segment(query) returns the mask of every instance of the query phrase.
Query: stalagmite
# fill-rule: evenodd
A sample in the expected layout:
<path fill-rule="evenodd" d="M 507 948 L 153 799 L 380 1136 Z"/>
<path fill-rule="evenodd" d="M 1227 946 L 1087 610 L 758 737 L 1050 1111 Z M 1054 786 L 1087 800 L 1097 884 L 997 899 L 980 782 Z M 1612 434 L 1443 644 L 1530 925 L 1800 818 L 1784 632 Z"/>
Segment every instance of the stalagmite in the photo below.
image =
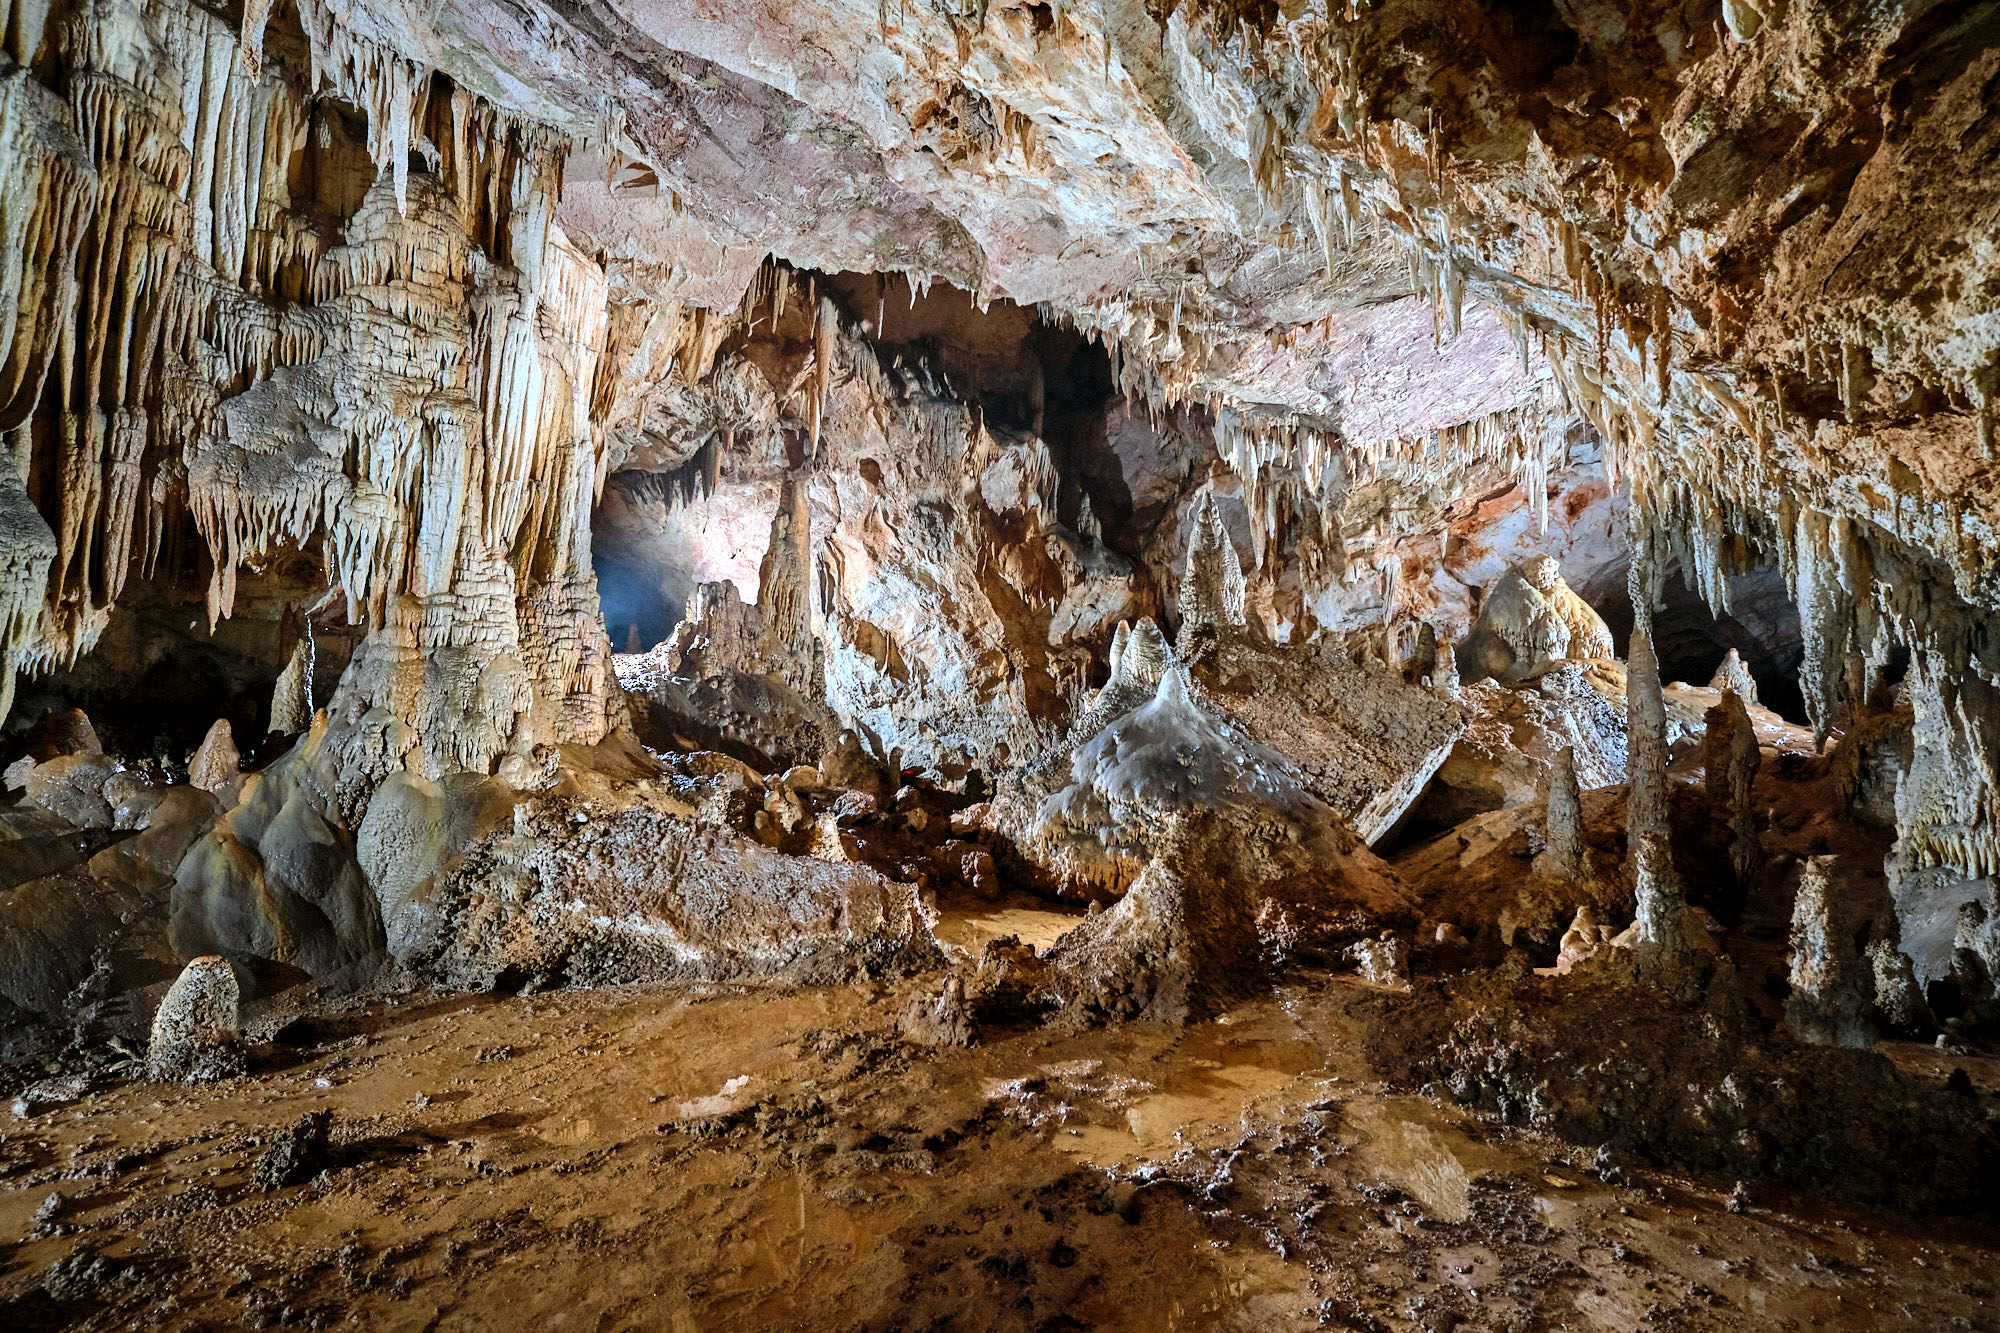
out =
<path fill-rule="evenodd" d="M 1763 862 L 1753 802 L 1754 781 L 1762 758 L 1754 727 L 1741 698 L 1732 690 L 1724 689 L 1720 704 L 1706 711 L 1703 750 L 1706 800 L 1711 820 L 1729 830 L 1731 864 L 1738 885 L 1747 888 L 1754 884 Z"/>
<path fill-rule="evenodd" d="M 147 1071 L 153 1079 L 163 1081 L 207 1082 L 241 1073 L 245 1065 L 238 1034 L 240 987 L 228 960 L 216 955 L 191 959 L 167 991 L 153 1017 L 147 1055 Z"/>
<path fill-rule="evenodd" d="M 201 744 L 188 763 L 189 780 L 194 786 L 210 792 L 220 792 L 236 780 L 240 772 L 240 758 L 229 721 L 221 718 L 212 725 Z"/>
<path fill-rule="evenodd" d="M 1195 515 L 1185 571 L 1180 585 L 1179 602 L 1183 637 L 1202 632 L 1223 633 L 1242 628 L 1246 623 L 1244 603 L 1244 577 L 1233 542 L 1224 528 L 1211 491 L 1205 494 Z"/>
<path fill-rule="evenodd" d="M 1789 940 L 1792 953 L 1790 972 L 1791 993 L 1786 1003 L 1786 1023 L 1794 1036 L 1806 1043 L 1867 1049 L 1876 1037 L 1869 1015 L 1870 970 L 1858 951 L 1836 873 L 1836 859 L 1828 855 L 1807 859 L 1798 882 Z"/>
<path fill-rule="evenodd" d="M 1937 1023 L 1924 996 L 1911 959 L 1887 940 L 1878 938 L 1870 942 L 1866 954 L 1873 976 L 1873 995 L 1876 1012 L 1884 1030 L 1898 1036 L 1926 1041 L 1936 1031 Z"/>
<path fill-rule="evenodd" d="M 1700 995 L 1717 950 L 1715 941 L 1689 907 L 1664 831 L 1649 830 L 1638 835 L 1633 854 L 1636 908 L 1634 923 L 1611 942 L 1628 955 L 1637 982 L 1659 992 L 1673 1003 L 1690 1003 Z"/>
<path fill-rule="evenodd" d="M 1629 784 L 1627 822 L 1628 845 L 1633 849 L 1635 866 L 1649 836 L 1657 838 L 1664 847 L 1668 835 L 1667 802 L 1668 764 L 1665 703 L 1649 630 L 1636 625 L 1632 632 L 1627 673 L 1629 769 Z"/>
<path fill-rule="evenodd" d="M 1595 912 L 1589 904 L 1581 905 L 1560 940 L 1555 970 L 1560 975 L 1568 975 L 1580 964 L 1600 954 L 1610 941 L 1610 934 L 1599 922 Z"/>
<path fill-rule="evenodd" d="M 1755 705 L 1759 702 L 1756 684 L 1735 648 L 1730 648 L 1710 682 L 1710 688 L 1735 694 L 1743 705 Z"/>
<path fill-rule="evenodd" d="M 769 546 L 759 569 L 758 605 L 779 652 L 796 665 L 797 683 L 809 689 L 817 684 L 809 678 L 816 639 L 812 631 L 811 591 L 810 520 L 803 487 L 797 478 L 786 478 L 773 521 Z"/>
<path fill-rule="evenodd" d="M 1458 647 L 1462 665 L 1476 679 L 1490 677 L 1509 683 L 1537 673 L 1562 660 L 1609 658 L 1613 651 L 1611 636 L 1601 617 L 1566 584 L 1553 557 L 1536 554 L 1514 564 L 1490 589 L 1481 604 L 1478 618 Z"/>
<path fill-rule="evenodd" d="M 1540 872 L 1565 881 L 1576 882 L 1584 877 L 1586 854 L 1583 839 L 1583 817 L 1580 792 L 1575 772 L 1573 747 L 1564 746 L 1558 752 L 1548 776 L 1544 807 L 1544 850 L 1536 866 Z"/>
<path fill-rule="evenodd" d="M 311 726 L 314 709 L 311 695 L 312 645 L 310 638 L 301 635 L 273 688 L 268 731 L 282 735 L 301 734 Z"/>
<path fill-rule="evenodd" d="M 1448 698 L 1457 698 L 1460 692 L 1461 684 L 1454 646 L 1446 641 L 1438 645 L 1437 658 L 1431 674 L 1431 685 L 1442 695 Z"/>

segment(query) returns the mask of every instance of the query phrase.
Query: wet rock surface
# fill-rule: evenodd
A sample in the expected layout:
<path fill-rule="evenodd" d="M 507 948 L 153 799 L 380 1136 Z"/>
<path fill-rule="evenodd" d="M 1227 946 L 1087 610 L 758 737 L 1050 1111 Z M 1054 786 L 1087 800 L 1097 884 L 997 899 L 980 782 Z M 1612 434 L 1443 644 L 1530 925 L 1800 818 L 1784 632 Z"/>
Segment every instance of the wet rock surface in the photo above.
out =
<path fill-rule="evenodd" d="M 1992 1189 L 2000 1146 L 1977 1100 L 1935 1076 L 1907 1075 L 1885 1054 L 1772 1044 L 1741 1024 L 1741 1000 L 1712 985 L 1703 1005 L 1694 1009 L 1575 979 L 1492 979 L 1457 986 L 1433 984 L 1371 1030 L 1370 1046 L 1384 1073 L 1403 1086 L 1426 1085 L 1462 1104 L 1495 1113 L 1502 1120 L 1676 1166 L 1818 1188 L 1862 1203 L 1898 1208 L 1979 1208 Z"/>
<path fill-rule="evenodd" d="M 59 1114 L 11 1126 L 0 1149 L 0 1220 L 11 1249 L 0 1297 L 16 1327 L 365 1322 L 386 1327 L 490 1318 L 503 1292 L 515 1327 L 556 1317 L 862 1327 L 955 1320 L 1030 1329 L 1060 1318 L 1098 1326 L 1318 1327 L 1327 1318 L 1360 1324 L 1675 1320 L 1690 1328 L 1980 1323 L 1989 1281 L 1985 1232 L 1974 1224 L 1848 1209 L 1777 1181 L 1660 1169 L 1641 1151 L 1580 1147 L 1384 1087 L 1359 1049 L 1384 995 L 1318 979 L 1191 1027 L 1142 1024 L 1076 1036 L 1030 1033 L 964 1050 L 908 1045 L 897 1029 L 910 990 L 682 994 L 652 990 L 464 1000 L 415 994 L 327 1016 L 305 1047 L 261 1049 L 253 1079 L 180 1090 L 99 1087 Z M 324 1134 L 308 1166 L 278 1172 L 270 1163 Z M 62 1199 L 50 1225 L 33 1221 L 51 1193 Z M 1991 1088 L 1990 1061 L 1972 1061 L 1977 1087 Z"/>

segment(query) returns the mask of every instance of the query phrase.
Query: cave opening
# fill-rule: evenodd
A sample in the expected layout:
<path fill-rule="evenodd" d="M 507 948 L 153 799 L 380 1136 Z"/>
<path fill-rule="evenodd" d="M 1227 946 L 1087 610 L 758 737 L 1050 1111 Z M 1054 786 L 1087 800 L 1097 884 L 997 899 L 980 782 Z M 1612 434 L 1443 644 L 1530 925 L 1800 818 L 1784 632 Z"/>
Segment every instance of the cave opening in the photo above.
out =
<path fill-rule="evenodd" d="M 1718 615 L 1688 582 L 1677 560 L 1670 566 L 1663 584 L 1662 606 L 1654 612 L 1654 638 L 1662 679 L 1706 686 L 1731 649 L 1735 649 L 1756 684 L 1760 704 L 1791 723 L 1805 725 L 1808 720 L 1799 675 L 1804 653 L 1800 615 L 1776 563 L 1761 564 L 1730 577 L 1731 609 Z M 1605 592 L 1590 599 L 1610 629 L 1621 654 L 1627 652 L 1634 616 L 1622 566 L 1608 569 L 1593 584 Z"/>
<path fill-rule="evenodd" d="M 791 270 L 787 276 L 793 290 L 831 298 L 884 365 L 923 391 L 977 407 L 986 429 L 1036 436 L 1046 445 L 1058 471 L 1057 516 L 1073 530 L 1088 528 L 1112 550 L 1134 557 L 1143 541 L 1125 472 L 1107 437 L 1107 411 L 1117 394 L 1109 354 L 1102 342 L 1004 297 L 984 303 L 946 281 L 917 286 L 904 275 Z M 754 602 L 782 476 L 802 463 L 802 442 L 796 424 L 776 423 L 761 431 L 723 429 L 710 403 L 689 404 L 686 394 L 647 424 L 655 436 L 610 474 L 592 512 L 592 559 L 605 628 L 615 653 L 647 652 L 673 635 L 699 585 L 727 578 L 744 600 Z M 812 341 L 804 296 L 793 299 L 782 319 L 752 318 L 719 346 L 718 360 L 735 357 L 781 384 L 800 373 Z M 865 458 L 858 466 L 864 480 L 880 485 L 880 463 Z"/>
<path fill-rule="evenodd" d="M 593 569 L 597 584 L 600 610 L 613 651 L 624 654 L 644 653 L 667 639 L 683 618 L 693 588 L 692 573 L 678 550 L 648 539 L 649 534 L 662 532 L 670 517 L 670 507 L 658 474 L 627 470 L 609 478 L 593 512 Z"/>

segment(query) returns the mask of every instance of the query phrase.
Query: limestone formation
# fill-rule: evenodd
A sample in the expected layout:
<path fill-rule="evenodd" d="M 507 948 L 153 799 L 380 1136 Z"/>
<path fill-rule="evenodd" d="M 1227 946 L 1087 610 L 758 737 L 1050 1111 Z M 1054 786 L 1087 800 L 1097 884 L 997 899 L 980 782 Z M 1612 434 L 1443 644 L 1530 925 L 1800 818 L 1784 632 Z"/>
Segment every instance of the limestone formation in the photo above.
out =
<path fill-rule="evenodd" d="M 1633 924 L 1610 942 L 1625 954 L 1636 982 L 1678 1004 L 1691 1003 L 1701 995 L 1717 953 L 1716 941 L 1690 908 L 1665 835 L 1657 830 L 1642 833 L 1634 850 L 1636 911 Z"/>
<path fill-rule="evenodd" d="M 1668 763 L 1665 708 L 1658 667 L 1648 630 L 1635 625 L 1627 674 L 1629 770 L 1627 833 L 1635 864 L 1648 836 L 1656 836 L 1664 846 L 1668 833 Z"/>
<path fill-rule="evenodd" d="M 1574 750 L 1567 746 L 1559 751 L 1549 776 L 1544 808 L 1544 850 L 1538 866 L 1542 873 L 1570 882 L 1580 880 L 1586 872 L 1586 851 L 1583 841 L 1583 816 L 1574 765 Z"/>
<path fill-rule="evenodd" d="M 1437 649 L 1437 655 L 1431 671 L 1430 682 L 1439 693 L 1451 698 L 1457 698 L 1461 687 L 1461 679 L 1456 661 L 1455 649 L 1448 643 L 1440 643 Z"/>
<path fill-rule="evenodd" d="M 1179 610 L 1184 641 L 1203 634 L 1223 635 L 1245 626 L 1244 577 L 1235 546 L 1222 522 L 1212 492 L 1205 492 L 1197 509 L 1179 594 Z"/>
<path fill-rule="evenodd" d="M 1928 1040 L 1936 1031 L 1936 1021 L 1923 994 L 1911 959 L 1888 941 L 1880 938 L 1871 941 L 1866 952 L 1872 974 L 1875 1011 L 1882 1029 L 1900 1037 Z"/>
<path fill-rule="evenodd" d="M 1739 1178 L 1851 1195 L 1853 1207 L 1982 1208 L 2000 1178 L 1987 1050 L 2000 1030 L 2000 116 L 2000 18 L 1985 4 L 1038 3 L 0 0 L 0 1077 L 38 1117 L 9 1171 L 118 1179 L 115 1210 L 68 1185 L 1 1242 L 0 1308 L 31 1323 L 260 1325 L 473 1309 L 467 1273 L 518 1297 L 515 1323 L 925 1325 L 986 1308 L 1034 1325 L 1243 1324 L 1294 1309 L 1336 1323 L 1636 1324 L 1706 1298 L 1676 1253 L 1632 1264 L 1601 1190 L 1573 1191 L 1521 1241 L 1509 1181 L 1565 1189 L 1544 1145 L 1482 1132 L 1476 1164 L 1385 1086 L 1556 1134 L 1643 1193 L 1656 1170 L 1728 1173 L 1645 1245 L 1672 1247 Z M 1869 1268 L 1871 1308 L 1976 1324 L 1984 1241 L 1912 1216 L 1899 1253 L 1853 1255 L 1806 1196 L 1793 1224 L 1741 1205 L 1725 1229 L 1747 1272 Z M 174 1226 L 150 1160 L 191 1121 L 234 1124 L 193 1169 L 275 1190 L 256 1233 Z M 1387 1211 L 1464 1234 L 1472 1296 L 1367 1240 Z M 657 1236 L 645 1292 L 614 1292 L 539 1227 L 570 1237 Z M 776 1257 L 727 1282 L 688 1233 L 733 1189 L 726 1229 Z M 377 1162 L 415 1144 L 440 1262 L 406 1262 L 407 1170 Z M 1834 1320 L 1821 1283 L 1758 1290 L 1772 1325 Z M 248 1077 L 198 1094 L 125 1086 L 146 1040 L 155 1078 Z M 1770 944 L 1796 866 L 1789 965 Z M 866 1258 L 823 1242 L 836 1205 Z M 1937 1049 L 1867 1051 L 1875 1028 Z"/>
<path fill-rule="evenodd" d="M 1710 681 L 1710 688 L 1734 694 L 1744 705 L 1755 705 L 1759 702 L 1755 681 L 1736 649 L 1732 647 L 1728 651 Z"/>
<path fill-rule="evenodd" d="M 1706 711 L 1703 746 L 1706 801 L 1711 819 L 1719 826 L 1728 829 L 1731 866 L 1738 885 L 1748 887 L 1754 883 L 1763 863 L 1754 803 L 1754 782 L 1761 760 L 1761 750 L 1742 695 L 1725 688 L 1720 704 Z"/>
<path fill-rule="evenodd" d="M 314 709 L 311 691 L 313 660 L 310 640 L 302 637 L 294 648 L 272 691 L 268 731 L 282 735 L 296 735 L 304 732 L 311 726 Z"/>
<path fill-rule="evenodd" d="M 210 728 L 203 741 L 188 762 L 189 783 L 199 788 L 213 793 L 222 791 L 236 781 L 240 774 L 240 755 L 234 742 L 231 724 L 227 719 L 218 719 Z"/>
<path fill-rule="evenodd" d="M 384 944 L 380 909 L 356 858 L 351 836 L 335 805 L 325 769 L 338 760 L 327 752 L 329 727 L 322 716 L 287 754 L 245 782 L 239 802 L 192 845 L 173 876 L 169 938 L 184 955 L 223 953 L 265 958 L 320 977 L 358 966 L 379 955 Z"/>
<path fill-rule="evenodd" d="M 1159 859 L 1160 837 L 1194 811 L 1203 819 L 1175 843 L 1184 858 L 1199 854 L 1223 858 L 1210 872 L 1226 874 L 1259 910 L 1324 919 L 1299 922 L 1299 929 L 1347 929 L 1364 917 L 1392 919 L 1408 911 L 1408 897 L 1339 813 L 1311 795 L 1295 763 L 1246 736 L 1238 725 L 1201 698 L 1181 664 L 1169 665 L 1152 694 L 1069 753 L 1069 784 L 1043 800 L 1032 814 L 1031 836 L 1044 848 L 1054 871 L 1079 889 L 1123 893 Z M 1189 862 L 1174 872 L 1188 875 L 1205 862 Z"/>
<path fill-rule="evenodd" d="M 1111 1018 L 1182 1022 L 1213 1015 L 1252 983 L 1259 951 L 1256 901 L 1243 879 L 1207 872 L 1216 862 L 1215 850 L 1201 844 L 1230 836 L 1215 811 L 1201 809 L 1169 817 L 1156 827 L 1151 857 L 1114 908 L 1088 919 L 1059 940 L 1050 951 L 1049 964 L 1069 1022 Z"/>
<path fill-rule="evenodd" d="M 868 973 L 886 975 L 935 965 L 937 947 L 913 886 L 891 882 L 869 868 L 774 853 L 747 838 L 676 814 L 557 804 L 522 804 L 508 825 L 477 840 L 447 866 L 428 896 L 428 928 L 413 936 L 404 962 L 444 982 L 481 985 L 504 973 L 552 984 L 615 984 L 652 980 L 749 980 L 829 983 Z"/>
<path fill-rule="evenodd" d="M 1991 1018 L 2000 1006 L 2000 918 L 1982 902 L 1976 900 L 1963 903 L 1958 910 L 1952 949 L 1950 979 L 1960 1002 L 1975 1020 Z"/>
<path fill-rule="evenodd" d="M 151 1077 L 163 1081 L 205 1082 L 242 1073 L 244 1063 L 238 1035 L 240 994 L 236 977 L 227 959 L 211 955 L 192 959 L 167 991 L 153 1017 L 147 1064 Z"/>
<path fill-rule="evenodd" d="M 1455 651 L 1459 669 L 1472 680 L 1492 677 L 1507 683 L 1530 676 L 1564 660 L 1612 657 L 1614 645 L 1600 616 L 1567 585 L 1554 558 L 1538 554 L 1514 565 L 1487 591 L 1477 620 Z"/>
<path fill-rule="evenodd" d="M 1792 953 L 1790 973 L 1791 994 L 1786 1003 L 1786 1023 L 1795 1037 L 1807 1043 L 1866 1049 L 1874 1043 L 1875 1031 L 1869 1015 L 1872 971 L 1857 947 L 1834 857 L 1813 857 L 1804 864 L 1797 887 L 1789 940 Z"/>
<path fill-rule="evenodd" d="M 1578 908 L 1574 918 L 1561 938 L 1555 970 L 1558 974 L 1567 975 L 1580 964 L 1597 955 L 1613 938 L 1610 932 L 1601 925 L 1589 903 Z"/>

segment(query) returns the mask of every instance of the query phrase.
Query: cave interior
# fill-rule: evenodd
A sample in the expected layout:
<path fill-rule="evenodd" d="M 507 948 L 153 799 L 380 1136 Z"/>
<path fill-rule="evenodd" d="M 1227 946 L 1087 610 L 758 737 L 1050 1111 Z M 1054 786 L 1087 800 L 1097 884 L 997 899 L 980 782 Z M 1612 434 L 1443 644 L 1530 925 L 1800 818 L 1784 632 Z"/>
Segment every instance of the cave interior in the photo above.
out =
<path fill-rule="evenodd" d="M 1341 3 L 549 0 L 0 0 L 0 1100 L 0 1316 L 9 1328 L 2000 1328 L 2000 125 L 2000 6 L 1944 0 L 1345 0 Z"/>

